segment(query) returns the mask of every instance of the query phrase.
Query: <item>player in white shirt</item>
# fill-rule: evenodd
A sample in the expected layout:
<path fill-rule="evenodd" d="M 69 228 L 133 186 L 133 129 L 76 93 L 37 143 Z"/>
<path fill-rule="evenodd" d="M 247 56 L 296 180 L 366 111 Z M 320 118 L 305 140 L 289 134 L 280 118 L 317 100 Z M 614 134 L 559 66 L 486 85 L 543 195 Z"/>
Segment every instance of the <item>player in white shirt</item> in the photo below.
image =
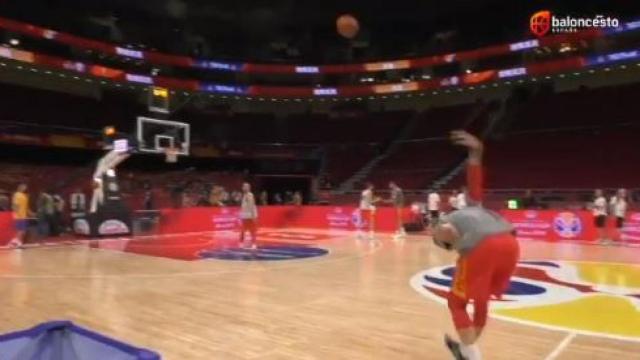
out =
<path fill-rule="evenodd" d="M 428 194 L 427 209 L 429 213 L 430 222 L 432 226 L 438 222 L 440 216 L 441 196 L 435 191 Z"/>
<path fill-rule="evenodd" d="M 611 215 L 615 217 L 616 231 L 613 237 L 617 240 L 621 240 L 621 230 L 624 225 L 624 221 L 628 206 L 627 199 L 627 190 L 622 188 L 617 191 L 616 195 L 611 198 L 609 203 Z"/>
<path fill-rule="evenodd" d="M 594 223 L 596 227 L 598 236 L 597 240 L 600 242 L 606 242 L 606 230 L 607 208 L 607 203 L 606 199 L 603 195 L 603 191 L 600 189 L 596 189 L 594 193 L 594 200 L 592 206 L 592 211 L 594 218 Z"/>
<path fill-rule="evenodd" d="M 462 187 L 460 191 L 457 195 L 457 208 L 458 210 L 463 209 L 466 207 L 467 207 L 466 194 L 466 187 Z"/>
<path fill-rule="evenodd" d="M 361 219 L 364 224 L 368 223 L 369 227 L 369 237 L 373 238 L 374 233 L 375 229 L 375 211 L 376 209 L 375 204 L 378 200 L 374 196 L 373 189 L 374 191 L 374 185 L 371 183 L 367 183 L 365 188 L 366 189 L 362 191 L 361 196 L 359 209 L 361 214 Z"/>
<path fill-rule="evenodd" d="M 258 213 L 254 195 L 252 194 L 250 184 L 245 182 L 242 186 L 242 195 L 240 205 L 240 213 L 239 215 L 241 220 L 240 241 L 240 246 L 253 249 L 256 249 L 256 245 L 257 223 Z M 250 243 L 246 245 L 244 236 L 247 231 L 250 233 L 251 237 Z"/>
<path fill-rule="evenodd" d="M 452 212 L 458 210 L 458 194 L 457 190 L 453 190 L 448 198 L 449 211 Z"/>
<path fill-rule="evenodd" d="M 91 200 L 89 212 L 92 213 L 96 213 L 99 207 L 103 204 L 104 200 L 103 180 L 99 178 L 93 178 L 93 192 Z"/>

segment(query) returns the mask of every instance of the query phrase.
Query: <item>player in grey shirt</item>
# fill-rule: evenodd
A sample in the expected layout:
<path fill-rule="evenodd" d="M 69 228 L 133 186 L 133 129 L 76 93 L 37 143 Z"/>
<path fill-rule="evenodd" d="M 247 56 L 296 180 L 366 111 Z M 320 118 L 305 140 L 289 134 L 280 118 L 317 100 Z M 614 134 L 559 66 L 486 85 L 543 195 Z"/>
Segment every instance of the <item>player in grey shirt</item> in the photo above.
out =
<path fill-rule="evenodd" d="M 396 210 L 397 230 L 394 238 L 404 237 L 406 234 L 403 224 L 403 214 L 402 214 L 404 207 L 404 195 L 402 190 L 394 181 L 389 182 L 390 196 L 389 202 L 392 203 Z"/>
<path fill-rule="evenodd" d="M 482 332 L 486 323 L 489 299 L 493 296 L 500 298 L 507 289 L 519 258 L 519 245 L 513 233 L 513 227 L 497 213 L 482 207 L 481 201 L 483 196 L 483 179 L 482 158 L 484 145 L 478 138 L 464 131 L 454 131 L 451 135 L 452 143 L 467 147 L 469 152 L 467 163 L 467 207 L 453 212 L 443 219 L 434 230 L 433 239 L 435 244 L 448 250 L 456 250 L 459 254 L 448 300 L 448 305 L 460 342 L 455 341 L 449 336 L 445 335 L 445 343 L 457 360 L 481 360 L 480 351 L 476 343 Z M 466 310 L 471 301 L 474 307 L 473 320 Z"/>
<path fill-rule="evenodd" d="M 461 254 L 465 254 L 471 250 L 480 242 L 488 236 L 496 234 L 507 233 L 513 231 L 513 226 L 497 213 L 491 210 L 483 208 L 481 203 L 473 201 L 469 201 L 467 207 L 453 212 L 444 216 L 441 220 L 444 227 L 451 226 L 458 234 L 458 239 L 451 244 L 452 249 L 456 250 Z"/>

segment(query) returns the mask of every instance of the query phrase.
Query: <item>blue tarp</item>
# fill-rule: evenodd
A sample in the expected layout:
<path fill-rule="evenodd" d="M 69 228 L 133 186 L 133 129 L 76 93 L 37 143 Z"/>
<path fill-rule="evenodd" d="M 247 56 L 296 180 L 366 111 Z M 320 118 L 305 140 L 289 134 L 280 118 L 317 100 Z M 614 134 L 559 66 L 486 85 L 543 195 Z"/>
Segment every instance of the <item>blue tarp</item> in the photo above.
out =
<path fill-rule="evenodd" d="M 132 346 L 78 326 L 68 321 L 54 321 L 41 324 L 26 330 L 0 335 L 0 359 L 5 360 L 160 360 L 160 355 L 152 351 Z"/>

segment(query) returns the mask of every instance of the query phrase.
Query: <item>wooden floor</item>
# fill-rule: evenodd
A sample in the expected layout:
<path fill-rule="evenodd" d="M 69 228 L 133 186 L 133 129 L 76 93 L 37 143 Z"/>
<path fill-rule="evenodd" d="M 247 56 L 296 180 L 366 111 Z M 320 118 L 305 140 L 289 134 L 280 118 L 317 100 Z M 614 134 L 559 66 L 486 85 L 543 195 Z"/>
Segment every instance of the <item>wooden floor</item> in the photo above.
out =
<path fill-rule="evenodd" d="M 276 229 L 268 235 L 274 243 L 313 245 L 330 251 L 327 255 L 302 259 L 275 261 L 243 261 L 184 258 L 183 249 L 197 243 L 199 248 L 216 247 L 232 240 L 205 234 L 192 234 L 186 237 L 143 238 L 136 241 L 107 241 L 98 247 L 85 244 L 16 250 L 0 251 L 0 332 L 5 333 L 54 319 L 67 319 L 130 343 L 155 350 L 169 360 L 213 359 L 451 359 L 442 344 L 443 333 L 453 331 L 446 306 L 421 294 L 410 285 L 410 279 L 420 271 L 454 262 L 453 255 L 436 248 L 423 238 L 410 236 L 404 241 L 394 241 L 388 236 L 379 236 L 377 241 L 357 239 L 353 233 L 290 230 L 281 235 Z M 640 359 L 640 338 L 623 340 L 610 337 L 583 335 L 579 332 L 548 329 L 494 318 L 489 320 L 489 326 L 480 343 L 485 359 L 495 360 L 562 359 Z M 523 259 L 580 260 L 636 264 L 640 258 L 640 249 L 537 242 L 522 243 Z M 179 255 L 175 259 L 170 255 L 174 249 Z"/>

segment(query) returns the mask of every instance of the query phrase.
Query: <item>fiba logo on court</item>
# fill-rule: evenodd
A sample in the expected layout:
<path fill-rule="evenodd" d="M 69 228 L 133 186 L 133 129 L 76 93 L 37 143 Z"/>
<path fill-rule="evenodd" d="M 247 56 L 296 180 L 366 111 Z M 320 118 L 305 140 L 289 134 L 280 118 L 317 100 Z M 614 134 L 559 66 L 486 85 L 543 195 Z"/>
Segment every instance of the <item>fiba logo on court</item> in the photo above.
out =
<path fill-rule="evenodd" d="M 630 264 L 570 261 L 541 260 L 537 261 L 519 261 L 507 290 L 501 299 L 492 299 L 490 304 L 491 316 L 502 320 L 549 328 L 549 327 L 581 333 L 612 335 L 640 339 L 640 329 L 636 325 L 640 320 L 640 288 L 637 281 L 637 266 Z M 422 295 L 446 306 L 452 281 L 455 274 L 455 265 L 433 267 L 415 274 L 410 281 L 411 287 Z M 613 303 L 621 313 L 614 311 L 601 312 L 598 316 L 586 318 L 582 315 Z M 629 283 L 620 284 L 620 278 L 630 279 Z M 601 324 L 613 324 L 604 327 Z"/>
<path fill-rule="evenodd" d="M 581 220 L 577 215 L 571 212 L 561 212 L 554 218 L 553 223 L 553 228 L 556 233 L 560 236 L 564 238 L 574 238 L 581 234 L 583 228 Z"/>
<path fill-rule="evenodd" d="M 201 259 L 213 259 L 239 261 L 278 261 L 303 259 L 327 255 L 329 251 L 324 249 L 308 246 L 262 246 L 254 250 L 250 250 L 239 248 L 206 249 L 199 252 L 197 256 Z"/>
<path fill-rule="evenodd" d="M 517 267 L 516 272 L 516 276 L 521 273 L 525 275 L 512 279 L 506 292 L 501 300 L 497 300 L 493 302 L 493 306 L 498 308 L 505 307 L 511 308 L 521 306 L 526 303 L 531 303 L 532 299 L 539 303 L 543 297 L 550 290 L 544 284 L 540 284 L 535 280 L 545 279 L 548 268 L 554 268 L 559 267 L 558 263 L 542 261 L 540 262 L 520 262 Z M 411 281 L 412 286 L 423 294 L 425 289 L 431 298 L 432 296 L 440 302 L 447 301 L 449 292 L 455 273 L 455 266 L 448 265 L 430 269 L 415 276 Z"/>
<path fill-rule="evenodd" d="M 555 33 L 574 33 L 584 29 L 605 28 L 615 28 L 619 26 L 619 20 L 615 17 L 606 16 L 600 14 L 593 17 L 576 17 L 570 16 L 558 17 L 554 15 L 548 10 L 543 10 L 535 13 L 530 17 L 529 24 L 530 29 L 533 34 L 539 37 L 544 36 L 550 32 Z"/>

